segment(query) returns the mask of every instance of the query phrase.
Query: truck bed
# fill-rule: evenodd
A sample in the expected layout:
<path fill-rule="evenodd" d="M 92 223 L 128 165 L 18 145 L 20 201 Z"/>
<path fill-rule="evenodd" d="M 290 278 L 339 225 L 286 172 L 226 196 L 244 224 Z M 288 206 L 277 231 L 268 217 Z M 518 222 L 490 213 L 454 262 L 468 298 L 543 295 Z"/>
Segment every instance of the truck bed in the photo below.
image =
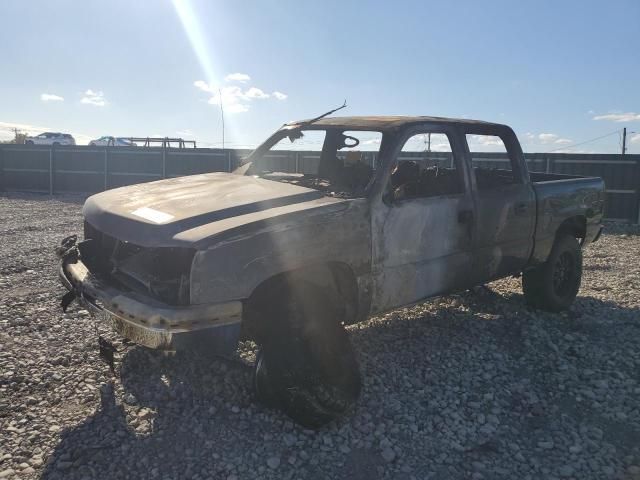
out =
<path fill-rule="evenodd" d="M 529 172 L 532 186 L 536 197 L 537 223 L 535 233 L 535 243 L 533 258 L 540 260 L 546 259 L 550 251 L 561 223 L 567 219 L 576 218 L 581 218 L 585 228 L 585 235 L 583 243 L 590 243 L 599 231 L 604 209 L 605 189 L 604 181 L 598 177 L 585 177 L 553 173 Z"/>

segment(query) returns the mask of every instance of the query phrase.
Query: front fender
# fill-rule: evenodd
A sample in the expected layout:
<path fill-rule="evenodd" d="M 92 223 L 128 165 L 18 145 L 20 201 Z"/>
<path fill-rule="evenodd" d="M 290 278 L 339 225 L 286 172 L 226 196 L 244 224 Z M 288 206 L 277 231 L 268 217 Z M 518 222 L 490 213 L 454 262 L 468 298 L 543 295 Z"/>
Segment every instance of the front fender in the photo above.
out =
<path fill-rule="evenodd" d="M 345 263 L 350 266 L 357 277 L 370 271 L 371 253 L 370 225 L 366 200 L 351 201 L 347 208 L 339 211 L 293 219 L 286 223 L 277 223 L 271 228 L 257 232 L 244 234 L 239 237 L 218 243 L 205 250 L 197 252 L 194 258 L 191 275 L 191 304 L 197 304 L 215 302 L 219 299 L 232 300 L 247 299 L 259 284 L 275 275 L 313 265 L 331 262 Z"/>

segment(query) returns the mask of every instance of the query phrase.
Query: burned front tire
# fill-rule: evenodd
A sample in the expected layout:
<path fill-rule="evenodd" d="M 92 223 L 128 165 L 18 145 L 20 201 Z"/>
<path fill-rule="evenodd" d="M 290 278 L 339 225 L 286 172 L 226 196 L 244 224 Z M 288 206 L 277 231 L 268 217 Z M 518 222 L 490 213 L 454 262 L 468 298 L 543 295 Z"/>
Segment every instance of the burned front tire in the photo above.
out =
<path fill-rule="evenodd" d="M 268 311 L 270 327 L 261 340 L 262 345 L 256 363 L 254 382 L 258 398 L 267 405 L 280 408 L 297 423 L 309 428 L 318 428 L 346 413 L 355 403 L 360 393 L 361 381 L 355 354 L 346 332 L 339 321 L 339 309 L 331 293 L 306 285 L 296 285 L 294 289 L 288 289 L 286 300 L 274 301 Z"/>
<path fill-rule="evenodd" d="M 266 406 L 272 408 L 279 408 L 279 402 L 277 394 L 272 385 L 269 375 L 269 370 L 266 364 L 264 352 L 264 349 L 260 349 L 257 354 L 254 368 L 253 383 L 253 387 L 257 398 Z"/>
<path fill-rule="evenodd" d="M 545 263 L 533 269 L 525 271 L 522 278 L 523 291 L 528 304 L 534 307 L 549 311 L 556 312 L 567 309 L 573 303 L 580 288 L 582 273 L 582 252 L 577 239 L 571 235 L 563 234 L 556 239 L 548 259 Z"/>

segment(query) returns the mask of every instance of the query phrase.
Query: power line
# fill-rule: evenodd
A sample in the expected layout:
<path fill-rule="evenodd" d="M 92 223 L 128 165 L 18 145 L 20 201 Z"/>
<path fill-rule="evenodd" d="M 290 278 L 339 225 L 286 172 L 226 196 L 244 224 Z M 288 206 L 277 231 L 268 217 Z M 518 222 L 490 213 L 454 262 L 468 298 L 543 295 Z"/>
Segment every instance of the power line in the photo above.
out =
<path fill-rule="evenodd" d="M 621 132 L 621 128 L 617 130 L 609 133 L 605 135 L 588 140 L 567 146 L 548 151 L 547 153 L 551 153 L 559 150 L 563 150 L 573 148 L 577 146 L 578 146 L 608 137 L 615 134 L 619 134 Z"/>

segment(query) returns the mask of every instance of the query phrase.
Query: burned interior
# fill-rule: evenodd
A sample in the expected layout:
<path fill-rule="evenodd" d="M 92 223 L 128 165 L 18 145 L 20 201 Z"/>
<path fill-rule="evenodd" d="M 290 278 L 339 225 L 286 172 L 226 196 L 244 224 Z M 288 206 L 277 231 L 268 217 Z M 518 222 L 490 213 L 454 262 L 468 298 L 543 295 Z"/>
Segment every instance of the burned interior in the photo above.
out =
<path fill-rule="evenodd" d="M 374 176 L 375 164 L 373 160 L 378 153 L 382 140 L 382 133 L 374 131 L 351 130 L 337 127 L 324 128 L 309 126 L 303 128 L 294 128 L 280 131 L 247 159 L 246 175 L 255 175 L 266 179 L 289 183 L 321 191 L 326 195 L 342 198 L 355 198 L 364 196 Z M 317 161 L 304 172 L 279 171 L 278 167 L 270 160 L 276 152 L 285 149 L 295 149 L 318 152 Z"/>

